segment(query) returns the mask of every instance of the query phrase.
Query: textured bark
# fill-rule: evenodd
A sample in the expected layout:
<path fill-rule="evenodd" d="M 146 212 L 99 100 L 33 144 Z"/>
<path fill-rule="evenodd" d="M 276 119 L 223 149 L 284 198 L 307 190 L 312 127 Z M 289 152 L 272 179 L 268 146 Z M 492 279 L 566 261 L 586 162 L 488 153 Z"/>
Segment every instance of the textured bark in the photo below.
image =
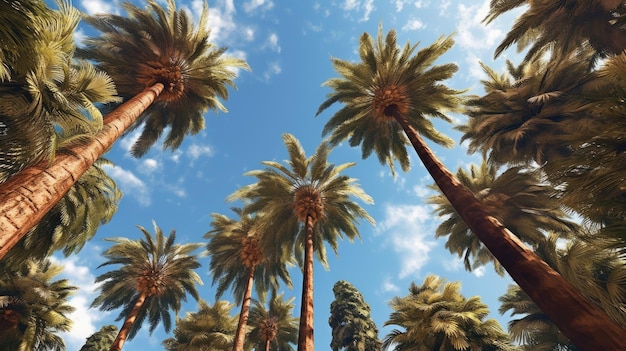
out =
<path fill-rule="evenodd" d="M 489 214 L 471 192 L 462 185 L 435 156 L 404 116 L 394 112 L 394 118 L 400 123 L 425 167 L 443 193 L 472 231 L 489 250 L 521 288 L 551 320 L 579 349 L 584 351 L 609 350 L 626 350 L 626 331 L 597 306 L 589 301 L 557 272 L 550 267 L 493 217 Z"/>
<path fill-rule="evenodd" d="M 110 351 L 122 351 L 122 347 L 128 338 L 128 334 L 136 319 L 140 309 L 143 304 L 146 300 L 146 293 L 141 293 L 141 294 L 135 303 L 135 305 L 126 318 L 119 333 L 117 333 L 117 336 L 111 345 Z"/>
<path fill-rule="evenodd" d="M 157 83 L 123 104 L 107 115 L 105 119 L 103 128 L 88 142 L 79 144 L 60 150 L 57 155 L 53 164 L 48 167 L 47 160 L 25 169 L 0 185 L 0 245 L 0 259 L 31 229 L 35 226 L 52 207 L 65 195 L 74 184 L 113 144 L 137 119 L 162 91 L 163 87 L 162 83 Z"/>
<path fill-rule="evenodd" d="M 237 327 L 234 344 L 233 345 L 233 351 L 243 351 L 247 324 L 251 300 L 253 283 L 254 277 L 254 267 L 249 269 L 248 278 L 244 295 L 242 303 L 241 311 L 239 315 L 238 325 Z"/>
<path fill-rule="evenodd" d="M 307 215 L 304 257 L 303 283 L 299 330 L 297 349 L 299 351 L 314 351 L 314 323 L 313 274 L 313 253 L 314 249 L 313 242 L 313 228 L 314 224 L 311 217 Z"/>
<path fill-rule="evenodd" d="M 266 341 L 265 339 L 265 351 L 270 351 L 271 347 L 270 348 L 271 344 L 271 340 L 267 339 Z"/>

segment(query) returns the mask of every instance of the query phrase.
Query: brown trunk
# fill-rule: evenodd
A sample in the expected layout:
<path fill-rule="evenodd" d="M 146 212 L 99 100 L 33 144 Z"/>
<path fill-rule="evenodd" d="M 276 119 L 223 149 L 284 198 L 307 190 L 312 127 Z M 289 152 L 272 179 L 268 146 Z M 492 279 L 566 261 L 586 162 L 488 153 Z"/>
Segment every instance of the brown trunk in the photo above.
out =
<path fill-rule="evenodd" d="M 314 323 L 313 274 L 313 253 L 314 249 L 313 242 L 313 222 L 311 217 L 307 215 L 306 228 L 306 235 L 305 240 L 303 280 L 302 296 L 300 318 L 297 351 L 314 351 Z"/>
<path fill-rule="evenodd" d="M 267 339 L 265 341 L 265 351 L 270 351 L 271 347 L 271 340 Z"/>
<path fill-rule="evenodd" d="M 422 162 L 443 193 L 472 231 L 490 251 L 522 289 L 535 303 L 574 344 L 583 351 L 607 350 L 626 350 L 626 331 L 597 306 L 589 301 L 560 275 L 544 262 L 484 209 L 480 202 L 455 178 L 435 156 L 404 117 L 397 112 L 393 115 L 406 133 Z"/>
<path fill-rule="evenodd" d="M 119 332 L 116 338 L 110 347 L 110 351 L 121 351 L 124 344 L 127 339 L 130 330 L 133 325 L 140 310 L 144 303 L 146 298 L 146 294 L 142 293 L 138 298 L 133 308 L 125 320 L 122 327 Z"/>
<path fill-rule="evenodd" d="M 238 325 L 237 327 L 234 344 L 233 345 L 233 351 L 243 351 L 244 347 L 244 343 L 246 334 L 245 330 L 246 330 L 249 311 L 251 301 L 254 273 L 254 267 L 249 269 L 248 278 L 244 295 L 242 303 L 241 311 L 239 315 Z"/>
<path fill-rule="evenodd" d="M 46 161 L 25 169 L 0 185 L 0 259 L 32 228 L 36 225 L 51 208 L 61 199 L 85 171 L 91 167 L 96 160 L 104 154 L 123 133 L 154 100 L 163 91 L 163 84 L 157 83 L 123 104 L 106 116 L 103 128 L 89 142 L 73 146 L 59 151 L 53 163 L 49 168 Z"/>

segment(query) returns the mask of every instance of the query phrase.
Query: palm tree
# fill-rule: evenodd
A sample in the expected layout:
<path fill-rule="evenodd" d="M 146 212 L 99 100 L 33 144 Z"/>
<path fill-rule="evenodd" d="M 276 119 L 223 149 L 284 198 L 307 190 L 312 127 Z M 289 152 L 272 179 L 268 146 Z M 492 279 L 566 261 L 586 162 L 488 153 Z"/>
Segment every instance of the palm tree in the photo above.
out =
<path fill-rule="evenodd" d="M 63 255 L 68 256 L 81 250 L 85 243 L 93 237 L 100 225 L 109 222 L 117 210 L 117 205 L 122 195 L 113 179 L 108 176 L 102 167 L 111 163 L 107 160 L 100 158 L 78 180 L 69 191 L 44 217 L 41 222 L 26 234 L 4 257 L 3 264 L 7 266 L 17 264 L 27 258 L 43 259 L 58 250 L 63 250 Z"/>
<path fill-rule="evenodd" d="M 179 311 L 181 307 L 181 301 L 185 301 L 187 292 L 197 300 L 200 299 L 195 284 L 203 284 L 200 278 L 194 270 L 200 266 L 196 256 L 190 253 L 199 248 L 202 244 L 174 244 L 176 235 L 173 229 L 169 237 L 165 237 L 161 229 L 154 223 L 155 238 L 144 227 L 138 226 L 144 237 L 138 240 L 132 240 L 120 237 L 107 240 L 115 243 L 102 254 L 108 259 L 98 267 L 113 265 L 121 265 L 118 269 L 104 273 L 96 278 L 96 283 L 103 282 L 99 287 L 100 293 L 90 306 L 106 311 L 121 307 L 123 308 L 116 320 L 125 319 L 116 339 L 111 347 L 111 351 L 120 351 L 125 341 L 135 336 L 147 316 L 151 333 L 161 320 L 167 333 L 171 327 L 170 310 Z"/>
<path fill-rule="evenodd" d="M 55 333 L 62 332 L 69 332 L 73 323 L 68 315 L 75 310 L 68 303 L 68 298 L 78 289 L 70 285 L 67 279 L 52 280 L 63 271 L 63 267 L 52 263 L 48 260 L 41 261 L 27 260 L 12 268 L 5 267 L 3 276 L 0 280 L 0 321 L 0 350 L 7 351 L 24 350 L 42 351 L 46 350 L 65 351 L 65 345 L 62 338 Z"/>
<path fill-rule="evenodd" d="M 118 334 L 118 330 L 117 326 L 113 325 L 106 325 L 102 327 L 97 332 L 88 337 L 85 343 L 79 351 L 108 351 L 110 347 L 114 341 L 117 334 Z"/>
<path fill-rule="evenodd" d="M 266 292 L 270 289 L 274 291 L 279 287 L 279 277 L 291 288 L 291 280 L 286 266 L 292 259 L 273 254 L 265 253 L 259 242 L 262 233 L 257 232 L 256 222 L 258 217 L 245 213 L 243 209 L 233 208 L 239 219 L 231 219 L 224 215 L 216 213 L 212 214 L 213 220 L 211 224 L 212 228 L 204 237 L 209 240 L 206 249 L 211 260 L 210 267 L 214 284 L 219 280 L 216 296 L 217 300 L 230 287 L 234 292 L 235 300 L 241 307 L 235 340 L 233 347 L 233 351 L 243 351 L 249 310 L 252 297 L 253 284 L 256 286 L 257 295 L 263 299 Z"/>
<path fill-rule="evenodd" d="M 565 334 L 583 349 L 595 350 L 599 347 L 618 349 L 626 344 L 626 330 L 617 325 L 602 311 L 592 304 L 497 221 L 436 157 L 419 135 L 418 131 L 429 139 L 445 144 L 448 139 L 436 132 L 428 116 L 438 117 L 448 120 L 444 111 L 457 109 L 459 92 L 448 88 L 438 82 L 450 77 L 457 68 L 452 64 L 429 67 L 437 58 L 454 44 L 451 38 L 443 38 L 412 56 L 415 47 L 408 43 L 401 52 L 397 46 L 395 31 L 391 30 L 383 41 L 381 25 L 375 47 L 369 34 L 365 33 L 361 36 L 359 51 L 362 62 L 353 63 L 337 59 L 332 59 L 335 69 L 344 77 L 327 80 L 325 84 L 334 90 L 318 110 L 318 114 L 337 101 L 346 104 L 325 124 L 323 134 L 331 133 L 330 144 L 336 144 L 348 138 L 351 146 L 361 144 L 364 158 L 369 156 L 374 149 L 381 163 L 392 165 L 396 159 L 405 170 L 409 168 L 408 156 L 405 147 L 408 138 L 422 162 L 442 192 L 472 231 L 498 260 L 509 274 L 520 286 L 553 320 Z"/>
<path fill-rule="evenodd" d="M 288 300 L 284 299 L 283 294 L 277 295 L 273 293 L 269 303 L 269 308 L 267 308 L 259 301 L 254 301 L 250 310 L 250 318 L 247 323 L 252 327 L 248 336 L 248 343 L 254 346 L 254 351 L 294 351 L 292 346 L 298 342 L 298 318 L 292 316 L 294 298 L 293 297 Z"/>
<path fill-rule="evenodd" d="M 626 29 L 623 21 L 626 14 L 626 5 L 620 0 L 579 1 L 571 0 L 562 1 L 512 0 L 492 0 L 489 13 L 484 20 L 487 24 L 499 16 L 518 7 L 528 5 L 525 12 L 517 18 L 512 28 L 495 51 L 496 58 L 511 45 L 517 43 L 520 50 L 531 44 L 526 59 L 538 56 L 549 48 L 563 53 L 574 50 L 587 40 L 597 51 L 599 55 L 620 54 L 626 47 Z"/>
<path fill-rule="evenodd" d="M 252 201 L 247 207 L 250 212 L 262 214 L 260 226 L 263 230 L 262 245 L 276 250 L 276 243 L 290 250 L 295 249 L 296 258 L 303 269 L 303 282 L 298 343 L 298 351 L 310 350 L 314 349 L 313 311 L 313 257 L 315 252 L 320 261 L 326 266 L 326 256 L 325 241 L 337 254 L 338 242 L 344 235 L 351 241 L 360 236 L 356 224 L 361 217 L 374 224 L 373 219 L 351 197 L 357 198 L 369 204 L 374 202 L 355 182 L 356 180 L 340 173 L 355 163 L 346 163 L 336 166 L 328 162 L 327 158 L 331 150 L 327 142 L 322 142 L 313 155 L 307 158 L 301 144 L 293 135 L 285 133 L 283 139 L 290 157 L 286 166 L 274 161 L 263 161 L 267 169 L 250 171 L 245 175 L 257 177 L 257 183 L 242 187 L 230 196 L 229 200 L 242 199 Z"/>
<path fill-rule="evenodd" d="M 469 173 L 461 168 L 457 171 L 456 176 L 460 183 L 472 192 L 488 212 L 520 239 L 534 248 L 546 240 L 546 231 L 560 233 L 563 238 L 578 226 L 574 223 L 567 220 L 558 199 L 553 196 L 555 191 L 550 185 L 541 182 L 539 171 L 520 167 L 513 167 L 499 173 L 498 168 L 483 161 L 480 167 L 471 163 Z M 482 244 L 452 206 L 445 196 L 438 194 L 429 198 L 427 202 L 435 205 L 438 216 L 445 219 L 436 229 L 436 237 L 448 237 L 445 246 L 450 252 L 464 258 L 465 268 L 469 271 L 492 261 L 497 272 L 501 275 L 505 273 L 498 262 Z"/>
<path fill-rule="evenodd" d="M 203 300 L 199 300 L 198 312 L 187 313 L 185 317 L 176 321 L 176 327 L 174 330 L 174 336 L 163 341 L 163 345 L 167 351 L 202 351 L 206 350 L 223 351 L 230 351 L 232 348 L 234 337 L 237 327 L 237 316 L 231 316 L 231 310 L 234 305 L 224 300 L 217 301 L 212 307 Z"/>
<path fill-rule="evenodd" d="M 395 329 L 383 339 L 383 347 L 388 350 L 391 346 L 394 350 L 439 351 L 470 350 L 474 351 L 483 350 L 509 350 L 513 349 L 508 339 L 508 335 L 503 331 L 497 321 L 493 319 L 485 320 L 489 312 L 487 306 L 481 302 L 478 296 L 467 298 L 460 294 L 460 282 L 445 284 L 440 278 L 434 275 L 428 275 L 421 286 L 412 283 L 409 289 L 409 295 L 405 297 L 395 297 L 391 300 L 390 305 L 393 311 L 384 326 L 394 325 L 398 326 L 404 330 Z"/>
<path fill-rule="evenodd" d="M 208 42 L 209 33 L 207 29 L 208 7 L 206 1 L 197 26 L 184 11 L 177 11 L 173 0 L 167 0 L 167 11 L 154 0 L 149 0 L 147 10 L 142 10 L 128 3 L 124 6 L 130 17 L 107 15 L 85 19 L 104 33 L 101 37 L 87 40 L 85 49 L 80 51 L 81 56 L 95 60 L 115 81 L 119 94 L 126 99 L 134 96 L 106 116 L 102 130 L 87 142 L 74 145 L 58 156 L 50 167 L 45 164 L 39 164 L 23 171 L 0 186 L 0 198 L 4 199 L 0 207 L 0 258 L 57 203 L 78 178 L 124 133 L 143 124 L 144 130 L 133 150 L 135 156 L 143 155 L 167 126 L 171 128 L 164 145 L 171 148 L 179 147 L 185 134 L 198 132 L 205 126 L 202 114 L 209 109 L 226 110 L 218 98 L 227 99 L 228 93 L 227 86 L 234 86 L 233 80 L 236 75 L 232 68 L 249 68 L 243 60 L 224 56 L 225 48 L 218 49 Z"/>

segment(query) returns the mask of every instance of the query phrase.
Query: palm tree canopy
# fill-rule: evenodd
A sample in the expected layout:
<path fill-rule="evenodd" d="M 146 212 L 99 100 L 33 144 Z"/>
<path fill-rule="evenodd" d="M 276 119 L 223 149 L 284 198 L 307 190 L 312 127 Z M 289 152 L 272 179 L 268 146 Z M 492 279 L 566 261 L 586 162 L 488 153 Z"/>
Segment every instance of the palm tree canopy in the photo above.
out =
<path fill-rule="evenodd" d="M 438 58 L 451 48 L 454 42 L 451 37 L 441 37 L 435 43 L 414 53 L 417 47 L 408 42 L 401 50 L 397 44 L 396 32 L 391 29 L 383 39 L 382 23 L 379 27 L 376 43 L 367 32 L 361 35 L 359 48 L 360 62 L 350 62 L 335 58 L 331 59 L 334 68 L 342 77 L 328 79 L 324 84 L 333 90 L 317 110 L 317 115 L 338 101 L 345 105 L 332 116 L 323 129 L 323 135 L 330 134 L 329 142 L 334 146 L 347 138 L 351 146 L 361 145 L 363 158 L 368 158 L 374 151 L 382 165 L 387 164 L 393 169 L 396 160 L 404 171 L 408 171 L 410 165 L 406 147 L 409 142 L 400 125 L 396 123 L 386 110 L 390 107 L 396 107 L 416 130 L 425 137 L 443 146 L 450 147 L 453 143 L 452 139 L 438 132 L 429 118 L 439 118 L 448 122 L 452 121 L 444 112 L 458 111 L 461 91 L 451 89 L 440 83 L 452 76 L 457 69 L 455 64 L 432 65 Z"/>
<path fill-rule="evenodd" d="M 0 350 L 5 351 L 23 350 L 44 351 L 65 351 L 65 345 L 63 339 L 55 333 L 70 331 L 72 324 L 69 314 L 75 310 L 68 302 L 69 297 L 74 294 L 77 288 L 70 285 L 67 279 L 52 280 L 63 271 L 63 266 L 54 264 L 49 260 L 40 261 L 32 260 L 25 260 L 16 266 L 8 267 L 2 267 L 3 275 L 0 281 L 0 325 L 4 327 L 0 329 Z M 8 321 L 9 328 L 4 328 Z"/>
<path fill-rule="evenodd" d="M 140 295 L 144 294 L 146 299 L 129 333 L 129 338 L 133 337 L 141 326 L 143 321 L 147 316 L 150 326 L 151 333 L 161 320 L 166 331 L 170 331 L 171 325 L 170 310 L 179 311 L 181 307 L 181 302 L 186 300 L 187 292 L 198 301 L 199 295 L 195 284 L 202 284 L 202 280 L 194 270 L 200 266 L 196 256 L 190 253 L 203 246 L 199 243 L 187 244 L 174 244 L 176 236 L 173 229 L 169 237 L 165 237 L 161 229 L 153 222 L 155 234 L 154 238 L 144 227 L 138 226 L 144 237 L 138 240 L 132 240 L 122 237 L 106 239 L 115 243 L 102 254 L 108 260 L 99 266 L 120 265 L 118 269 L 106 272 L 96 278 L 96 283 L 102 282 L 99 288 L 100 294 L 90 305 L 104 311 L 122 308 L 117 320 L 124 319 L 133 308 L 135 303 Z"/>
<path fill-rule="evenodd" d="M 213 220 L 211 224 L 212 229 L 203 236 L 210 241 L 206 245 L 207 252 L 210 258 L 210 270 L 213 277 L 213 284 L 219 281 L 215 297 L 220 298 L 229 287 L 233 290 L 233 295 L 237 304 L 242 303 L 250 269 L 254 269 L 254 285 L 259 299 L 263 300 L 268 290 L 276 291 L 280 285 L 279 278 L 291 289 L 292 283 L 286 266 L 292 262 L 291 256 L 286 256 L 284 251 L 266 252 L 260 244 L 262 233 L 258 231 L 256 223 L 258 215 L 251 215 L 238 208 L 233 208 L 239 219 L 233 219 L 218 213 L 212 213 Z M 282 257 L 278 256 L 282 253 Z"/>
<path fill-rule="evenodd" d="M 96 332 L 87 338 L 86 342 L 79 351 L 108 351 L 113 343 L 118 333 L 118 328 L 114 325 L 105 325 Z"/>
<path fill-rule="evenodd" d="M 351 241 L 360 236 L 356 225 L 362 217 L 373 224 L 374 221 L 365 210 L 352 200 L 353 196 L 368 204 L 373 204 L 373 199 L 363 191 L 354 179 L 340 173 L 355 164 L 345 163 L 337 166 L 328 162 L 328 156 L 331 150 L 328 142 L 322 142 L 311 157 L 306 157 L 305 152 L 300 143 L 293 135 L 286 133 L 282 136 L 290 158 L 285 165 L 274 161 L 262 161 L 266 169 L 249 171 L 245 175 L 257 177 L 257 183 L 242 187 L 229 196 L 229 200 L 243 199 L 252 201 L 247 207 L 248 211 L 261 213 L 264 220 L 259 224 L 263 232 L 262 244 L 268 247 L 268 252 L 275 250 L 277 241 L 291 253 L 294 247 L 297 253 L 296 258 L 302 263 L 302 252 L 304 245 L 305 232 L 303 224 L 309 215 L 314 221 L 314 249 L 320 261 L 327 265 L 325 242 L 337 253 L 339 239 L 345 236 Z"/>
<path fill-rule="evenodd" d="M 274 293 L 269 302 L 269 307 L 267 308 L 258 300 L 254 301 L 250 313 L 248 323 L 250 331 L 247 337 L 247 342 L 249 347 L 254 347 L 255 351 L 265 350 L 265 342 L 270 340 L 270 351 L 294 351 L 293 345 L 297 344 L 298 334 L 298 318 L 292 316 L 295 297 L 285 300 L 282 293 L 277 295 Z"/>
<path fill-rule="evenodd" d="M 174 336 L 163 341 L 163 345 L 167 351 L 202 351 L 206 350 L 223 351 L 231 351 L 237 324 L 237 316 L 231 316 L 231 311 L 234 305 L 224 300 L 217 301 L 212 307 L 203 300 L 199 300 L 198 312 L 187 313 L 185 317 L 176 321 L 176 327 L 173 332 Z"/>
<path fill-rule="evenodd" d="M 133 147 L 132 154 L 138 157 L 146 153 L 166 129 L 170 129 L 162 147 L 174 149 L 180 146 L 185 135 L 198 133 L 205 125 L 203 114 L 209 109 L 227 111 L 220 101 L 228 98 L 228 86 L 235 88 L 233 80 L 236 76 L 236 69 L 249 69 L 247 63 L 243 60 L 223 55 L 227 48 L 217 48 L 209 42 L 208 15 L 208 6 L 205 1 L 198 23 L 194 24 L 188 13 L 182 10 L 177 10 L 174 0 L 167 0 L 166 10 L 155 0 L 148 0 L 146 9 L 141 9 L 127 1 L 123 5 L 128 17 L 110 14 L 101 14 L 84 18 L 87 22 L 102 33 L 99 37 L 86 39 L 84 48 L 77 51 L 80 56 L 97 61 L 99 67 L 111 75 L 121 96 L 126 100 L 157 83 L 164 84 L 164 90 L 156 100 L 139 118 L 134 128 L 144 124 L 143 132 Z"/>
<path fill-rule="evenodd" d="M 483 161 L 480 167 L 473 164 L 469 166 L 469 171 L 459 168 L 456 175 L 459 182 L 472 192 L 489 213 L 520 239 L 534 247 L 546 240 L 546 232 L 551 231 L 560 234 L 564 237 L 577 228 L 576 224 L 567 219 L 568 217 L 562 209 L 552 186 L 541 180 L 539 171 L 521 167 L 513 167 L 501 172 L 498 167 Z M 451 252 L 463 258 L 467 270 L 472 270 L 489 262 L 493 262 L 497 272 L 504 275 L 504 271 L 488 250 L 470 229 L 443 194 L 439 194 L 428 198 L 427 202 L 436 206 L 435 211 L 439 217 L 445 218 L 436 231 L 436 237 L 448 237 L 445 247 Z M 430 187 L 438 190 L 435 184 Z"/>

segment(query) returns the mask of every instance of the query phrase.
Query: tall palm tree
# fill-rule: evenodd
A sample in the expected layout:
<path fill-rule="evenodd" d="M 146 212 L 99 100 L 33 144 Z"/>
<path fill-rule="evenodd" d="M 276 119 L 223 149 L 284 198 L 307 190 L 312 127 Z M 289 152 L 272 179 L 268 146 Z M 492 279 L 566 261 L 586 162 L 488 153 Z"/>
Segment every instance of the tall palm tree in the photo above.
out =
<path fill-rule="evenodd" d="M 87 142 L 76 144 L 58 156 L 49 168 L 45 163 L 31 167 L 0 186 L 0 198 L 4 199 L 0 207 L 0 258 L 58 202 L 76 180 L 125 132 L 140 125 L 144 126 L 142 135 L 133 149 L 133 154 L 137 156 L 144 154 L 157 139 L 165 128 L 170 127 L 170 131 L 164 143 L 164 147 L 177 148 L 186 134 L 199 132 L 204 126 L 203 113 L 209 109 L 226 110 L 219 100 L 228 98 L 227 86 L 234 86 L 233 80 L 236 75 L 232 68 L 249 68 L 243 60 L 224 56 L 225 48 L 216 48 L 208 41 L 209 33 L 207 29 L 208 6 L 205 2 L 199 23 L 194 25 L 186 12 L 176 10 L 174 0 L 167 0 L 167 9 L 163 9 L 156 0 L 149 0 L 147 10 L 142 10 L 129 3 L 124 5 L 129 17 L 106 15 L 86 18 L 87 22 L 103 32 L 101 37 L 87 40 L 85 49 L 80 51 L 81 56 L 99 62 L 98 66 L 111 75 L 121 96 L 128 100 L 106 116 L 102 130 Z"/>
<path fill-rule="evenodd" d="M 307 157 L 300 143 L 293 135 L 286 133 L 282 136 L 289 155 L 286 165 L 273 161 L 262 161 L 267 169 L 250 171 L 245 175 L 257 177 L 257 183 L 242 187 L 230 196 L 229 200 L 242 199 L 252 201 L 247 207 L 249 211 L 262 214 L 260 226 L 263 230 L 262 245 L 276 249 L 276 243 L 281 243 L 282 248 L 295 249 L 295 255 L 303 270 L 303 280 L 298 347 L 298 351 L 313 350 L 314 346 L 313 313 L 313 263 L 315 253 L 323 264 L 327 265 L 325 242 L 337 253 L 338 242 L 344 235 L 351 241 L 360 236 L 356 225 L 359 219 L 365 219 L 372 223 L 375 221 L 351 198 L 357 198 L 369 204 L 374 202 L 355 182 L 356 180 L 340 173 L 355 163 L 346 163 L 336 166 L 328 162 L 328 156 L 331 150 L 327 142 L 322 142 L 311 157 Z"/>
<path fill-rule="evenodd" d="M 403 350 L 429 351 L 433 350 L 442 351 L 469 350 L 473 351 L 484 350 L 510 350 L 514 347 L 509 343 L 508 336 L 501 328 L 497 321 L 493 319 L 485 320 L 489 312 L 487 306 L 481 302 L 478 296 L 466 298 L 460 293 L 460 282 L 446 283 L 434 275 L 428 275 L 421 286 L 412 283 L 409 289 L 409 295 L 404 297 L 395 297 L 391 300 L 390 305 L 393 311 L 384 326 L 395 325 L 405 330 L 394 329 L 384 338 L 383 345 L 384 349 Z"/>
<path fill-rule="evenodd" d="M 231 309 L 235 305 L 223 300 L 217 301 L 212 307 L 203 300 L 199 300 L 198 312 L 187 313 L 185 317 L 181 319 L 177 318 L 174 336 L 163 341 L 163 345 L 167 351 L 202 351 L 206 350 L 223 351 L 231 351 L 237 326 L 237 316 L 231 316 Z"/>
<path fill-rule="evenodd" d="M 64 351 L 65 345 L 62 338 L 55 333 L 62 332 L 69 332 L 73 323 L 68 315 L 75 310 L 68 303 L 68 298 L 78 289 L 70 285 L 67 279 L 52 280 L 63 271 L 63 267 L 52 263 L 48 260 L 41 261 L 27 260 L 11 268 L 5 267 L 0 282 L 0 345 L 0 350 L 5 351 L 24 350 L 43 351 L 47 350 Z"/>
<path fill-rule="evenodd" d="M 213 277 L 213 283 L 219 282 L 216 295 L 218 299 L 230 287 L 234 293 L 235 302 L 241 305 L 237 330 L 233 347 L 233 351 L 243 351 L 248 317 L 252 296 L 253 284 L 256 288 L 257 294 L 263 301 L 267 290 L 275 291 L 279 286 L 279 278 L 283 280 L 290 288 L 292 284 L 286 266 L 291 262 L 291 258 L 265 252 L 260 244 L 260 239 L 263 234 L 257 231 L 256 221 L 258 217 L 245 213 L 241 208 L 232 208 L 239 218 L 235 220 L 218 213 L 213 213 L 212 229 L 204 237 L 210 240 L 206 246 L 210 261 L 210 270 Z"/>
<path fill-rule="evenodd" d="M 626 5 L 620 0 L 579 1 L 573 0 L 551 0 L 547 1 L 529 0 L 492 0 L 489 13 L 484 20 L 487 24 L 499 16 L 509 11 L 524 5 L 528 5 L 524 13 L 517 18 L 512 28 L 495 51 L 496 57 L 512 44 L 517 43 L 520 50 L 532 43 L 526 57 L 531 58 L 539 55 L 549 49 L 564 52 L 575 50 L 582 42 L 587 41 L 596 49 L 599 55 L 620 54 L 626 47 L 626 28 L 623 21 L 626 14 Z"/>
<path fill-rule="evenodd" d="M 161 320 L 167 333 L 171 327 L 170 310 L 179 311 L 181 307 L 181 301 L 185 301 L 187 292 L 198 301 L 199 297 L 195 284 L 203 284 L 200 278 L 194 270 L 200 266 L 196 256 L 190 253 L 201 247 L 201 244 L 174 244 L 176 235 L 174 229 L 166 238 L 161 229 L 153 222 L 155 234 L 154 238 L 144 227 L 138 226 L 144 237 L 135 241 L 123 237 L 107 239 L 115 243 L 102 254 L 108 259 L 98 267 L 113 265 L 122 265 L 116 270 L 112 270 L 102 274 L 96 278 L 96 283 L 103 282 L 99 287 L 100 293 L 90 306 L 106 311 L 121 307 L 123 308 L 116 320 L 125 320 L 112 346 L 110 351 L 120 351 L 126 340 L 135 336 L 146 316 L 150 325 L 150 332 L 154 331 Z"/>
<path fill-rule="evenodd" d="M 434 141 L 447 144 L 448 139 L 437 132 L 427 117 L 432 116 L 448 120 L 444 112 L 456 109 L 459 102 L 458 91 L 450 89 L 438 82 L 450 77 L 457 68 L 452 64 L 429 67 L 437 58 L 454 44 L 451 38 L 443 38 L 412 56 L 415 47 L 408 43 L 401 51 L 397 45 L 395 30 L 391 30 L 383 41 L 382 25 L 375 45 L 367 32 L 362 35 L 359 50 L 362 62 L 353 63 L 334 58 L 331 62 L 342 77 L 328 80 L 325 84 L 334 90 L 319 108 L 318 114 L 336 102 L 345 104 L 326 124 L 323 130 L 324 134 L 331 133 L 330 144 L 336 144 L 348 138 L 351 146 L 361 144 L 364 158 L 375 151 L 380 161 L 391 165 L 397 160 L 405 171 L 409 166 L 408 156 L 405 147 L 408 138 L 422 162 L 435 181 L 437 185 L 472 231 L 498 260 L 510 275 L 553 320 L 565 334 L 583 349 L 595 350 L 599 347 L 620 348 L 626 343 L 626 331 L 611 320 L 606 314 L 591 303 L 497 221 L 436 157 L 418 133 Z"/>
<path fill-rule="evenodd" d="M 122 195 L 113 179 L 105 173 L 102 167 L 111 163 L 107 160 L 100 158 L 78 180 L 67 193 L 44 217 L 35 227 L 31 230 L 7 253 L 2 262 L 6 266 L 17 264 L 29 257 L 41 259 L 51 255 L 54 251 L 62 250 L 64 255 L 68 256 L 81 250 L 85 243 L 93 237 L 101 224 L 107 223 L 117 211 L 117 205 Z"/>
<path fill-rule="evenodd" d="M 541 182 L 539 171 L 520 167 L 512 167 L 500 173 L 498 168 L 483 161 L 480 167 L 471 164 L 468 172 L 461 168 L 457 171 L 456 176 L 460 183 L 472 192 L 490 214 L 524 242 L 535 248 L 545 240 L 547 230 L 566 236 L 578 226 L 568 220 L 557 198 L 553 196 L 555 192 L 551 185 Z M 436 206 L 436 214 L 445 219 L 436 229 L 436 237 L 448 237 L 445 246 L 450 252 L 464 258 L 465 268 L 470 271 L 491 261 L 499 274 L 505 274 L 499 263 L 468 227 L 445 196 L 439 194 L 428 198 L 427 202 Z"/>
<path fill-rule="evenodd" d="M 298 318 L 292 316 L 294 297 L 285 300 L 282 293 L 278 295 L 273 294 L 267 309 L 261 301 L 255 300 L 251 308 L 249 319 L 249 324 L 251 328 L 248 338 L 248 344 L 253 346 L 255 351 L 294 351 L 293 345 L 297 343 L 298 337 Z"/>

